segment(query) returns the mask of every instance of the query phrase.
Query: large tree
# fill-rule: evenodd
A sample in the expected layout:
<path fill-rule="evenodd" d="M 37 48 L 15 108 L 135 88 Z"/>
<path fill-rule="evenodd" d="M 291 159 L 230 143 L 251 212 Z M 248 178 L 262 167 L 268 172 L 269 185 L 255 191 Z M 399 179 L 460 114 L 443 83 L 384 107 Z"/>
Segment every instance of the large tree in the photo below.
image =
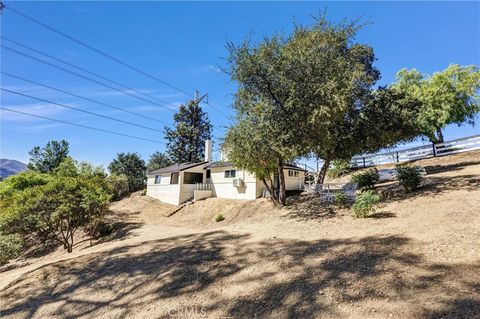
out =
<path fill-rule="evenodd" d="M 175 125 L 174 129 L 167 127 L 165 129 L 165 137 L 167 141 L 167 152 L 172 161 L 177 163 L 190 162 L 198 162 L 203 161 L 205 148 L 205 140 L 210 139 L 212 127 L 207 115 L 196 100 L 191 100 L 186 105 L 181 105 L 178 112 L 174 116 Z"/>
<path fill-rule="evenodd" d="M 377 91 L 372 88 L 381 75 L 374 65 L 375 57 L 372 47 L 355 42 L 355 36 L 360 26 L 355 21 L 350 23 L 330 23 L 322 16 L 311 26 L 295 26 L 293 33 L 287 36 L 279 35 L 264 39 L 254 46 L 247 40 L 240 45 L 228 44 L 229 52 L 230 76 L 239 83 L 235 105 L 239 125 L 247 120 L 258 125 L 267 144 L 276 154 L 280 180 L 280 190 L 279 203 L 284 204 L 281 165 L 307 154 L 313 154 L 325 161 L 317 182 L 322 183 L 327 169 L 331 161 L 337 159 L 348 159 L 356 154 L 380 149 L 411 138 L 417 134 L 409 121 L 402 125 L 406 113 L 411 116 L 418 106 L 399 92 L 382 88 Z M 376 127 L 377 121 L 386 121 Z M 385 130 L 379 134 L 378 126 Z M 242 160 L 238 160 L 237 165 L 241 165 Z"/>
<path fill-rule="evenodd" d="M 69 144 L 66 140 L 62 140 L 58 141 L 52 140 L 47 143 L 45 147 L 42 148 L 39 146 L 34 147 L 29 153 L 30 159 L 28 166 L 29 169 L 38 171 L 43 173 L 47 173 L 51 172 L 56 168 L 68 157 L 69 149 Z"/>
<path fill-rule="evenodd" d="M 112 174 L 119 175 L 124 175 L 128 178 L 129 190 L 131 192 L 143 189 L 145 187 L 146 177 L 146 173 L 147 167 L 144 160 L 136 153 L 119 153 L 115 159 L 109 164 L 108 169 Z"/>
<path fill-rule="evenodd" d="M 473 125 L 476 114 L 480 111 L 480 98 L 478 94 L 480 87 L 480 70 L 478 66 L 461 66 L 456 64 L 452 64 L 443 71 L 433 73 L 431 76 L 423 74 L 414 69 L 409 70 L 405 69 L 401 70 L 397 73 L 397 81 L 393 86 L 420 101 L 421 107 L 417 117 L 417 123 L 419 128 L 424 135 L 429 138 L 432 143 L 440 143 L 444 142 L 444 137 L 442 131 L 444 127 L 450 124 L 456 124 L 460 125 L 466 122 Z"/>

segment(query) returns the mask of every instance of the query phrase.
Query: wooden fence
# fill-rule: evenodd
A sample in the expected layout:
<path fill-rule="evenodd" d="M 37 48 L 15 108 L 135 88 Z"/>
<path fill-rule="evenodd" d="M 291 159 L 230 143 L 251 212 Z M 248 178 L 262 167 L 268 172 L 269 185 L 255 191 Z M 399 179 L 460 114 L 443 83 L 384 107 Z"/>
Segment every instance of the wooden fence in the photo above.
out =
<path fill-rule="evenodd" d="M 397 163 L 405 162 L 420 159 L 447 155 L 470 151 L 480 149 L 480 135 L 476 135 L 468 137 L 453 140 L 442 143 L 411 148 L 403 150 L 385 153 L 368 155 L 357 156 L 353 157 L 350 163 L 351 167 L 367 167 L 384 164 Z"/>

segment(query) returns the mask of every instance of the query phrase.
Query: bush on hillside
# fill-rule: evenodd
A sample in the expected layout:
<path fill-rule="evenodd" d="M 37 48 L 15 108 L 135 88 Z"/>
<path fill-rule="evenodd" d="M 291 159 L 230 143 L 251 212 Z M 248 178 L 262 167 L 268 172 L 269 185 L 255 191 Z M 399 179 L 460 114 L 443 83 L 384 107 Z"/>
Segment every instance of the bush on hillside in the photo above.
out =
<path fill-rule="evenodd" d="M 352 182 L 357 183 L 359 188 L 362 189 L 373 189 L 375 185 L 379 180 L 379 176 L 378 172 L 376 168 L 373 168 L 361 173 L 354 174 L 351 179 Z"/>
<path fill-rule="evenodd" d="M 10 234 L 6 235 L 0 235 L 0 265 L 7 263 L 11 259 L 18 257 L 20 255 L 23 245 L 23 241 L 21 236 L 17 234 Z"/>
<path fill-rule="evenodd" d="M 371 215 L 375 210 L 374 206 L 380 201 L 380 196 L 374 193 L 371 189 L 360 194 L 357 198 L 355 202 L 352 207 L 355 217 L 360 218 L 365 218 Z"/>
<path fill-rule="evenodd" d="M 99 182 L 97 178 L 79 177 L 56 177 L 44 185 L 26 189 L 15 194 L 10 202 L 4 206 L 5 210 L 0 215 L 0 232 L 5 233 L 35 234 L 41 238 L 53 238 L 64 245 L 68 252 L 72 252 L 73 244 L 73 235 L 78 228 L 99 222 L 107 211 L 107 206 L 110 200 L 111 196 L 105 188 L 104 184 Z"/>
<path fill-rule="evenodd" d="M 398 165 L 396 168 L 396 172 L 399 183 L 405 190 L 407 192 L 411 192 L 416 189 L 420 185 L 422 178 L 420 171 L 420 167 L 416 166 L 412 166 Z"/>
<path fill-rule="evenodd" d="M 332 162 L 333 166 L 334 167 L 329 168 L 327 172 L 328 177 L 331 178 L 336 178 L 346 174 L 350 171 L 350 166 L 349 161 L 345 160 L 335 160 Z"/>
<path fill-rule="evenodd" d="M 44 185 L 51 179 L 50 175 L 34 171 L 25 171 L 8 177 L 0 182 L 0 199 L 4 199 L 12 195 L 16 192 L 18 192 L 34 186 Z"/>
<path fill-rule="evenodd" d="M 335 194 L 335 203 L 340 206 L 345 207 L 343 206 L 347 206 L 348 202 L 348 198 L 347 195 L 342 192 L 340 192 Z"/>
<path fill-rule="evenodd" d="M 107 176 L 106 180 L 109 190 L 112 195 L 114 200 L 119 200 L 123 198 L 129 194 L 129 184 L 127 176 L 123 175 L 119 175 L 114 174 Z"/>
<path fill-rule="evenodd" d="M 218 222 L 222 221 L 226 218 L 222 215 L 224 214 L 218 214 L 217 216 L 216 214 L 215 221 Z"/>

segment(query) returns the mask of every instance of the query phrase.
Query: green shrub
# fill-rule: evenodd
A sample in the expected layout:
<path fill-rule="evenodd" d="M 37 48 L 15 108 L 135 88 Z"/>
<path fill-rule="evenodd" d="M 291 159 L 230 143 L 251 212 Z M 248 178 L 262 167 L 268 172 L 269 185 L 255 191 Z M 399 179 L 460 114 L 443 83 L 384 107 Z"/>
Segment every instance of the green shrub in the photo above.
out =
<path fill-rule="evenodd" d="M 400 185 L 404 188 L 406 192 L 410 192 L 414 190 L 418 187 L 421 182 L 422 178 L 420 171 L 420 167 L 416 166 L 410 166 L 398 165 L 396 168 L 397 177 Z"/>
<path fill-rule="evenodd" d="M 329 178 L 335 178 L 339 177 L 348 173 L 350 169 L 350 166 L 349 161 L 345 160 L 335 160 L 332 162 L 333 166 L 333 167 L 328 169 L 327 174 Z"/>
<path fill-rule="evenodd" d="M 10 202 L 3 206 L 0 216 L 0 230 L 4 233 L 36 234 L 44 238 L 55 237 L 58 242 L 62 242 L 66 249 L 71 253 L 73 246 L 73 234 L 79 228 L 101 220 L 106 212 L 111 196 L 97 178 L 88 178 L 80 177 L 55 177 L 45 185 L 29 188 L 14 194 Z"/>
<path fill-rule="evenodd" d="M 222 215 L 224 214 L 218 214 L 217 216 L 216 214 L 215 221 L 218 222 L 222 221 L 226 218 Z"/>
<path fill-rule="evenodd" d="M 346 206 L 348 203 L 348 199 L 347 195 L 341 192 L 335 194 L 335 203 L 340 206 Z"/>
<path fill-rule="evenodd" d="M 9 259 L 15 258 L 19 256 L 22 250 L 23 246 L 23 241 L 21 236 L 17 234 L 11 234 L 7 235 L 0 235 L 0 265 L 7 263 Z"/>
<path fill-rule="evenodd" d="M 362 189 L 373 189 L 375 185 L 379 180 L 379 177 L 377 169 L 373 168 L 375 169 L 370 169 L 362 173 L 358 173 L 353 175 L 351 179 L 352 182 L 357 183 L 359 188 Z"/>
<path fill-rule="evenodd" d="M 128 195 L 129 193 L 129 184 L 127 176 L 123 175 L 119 175 L 114 174 L 107 176 L 106 180 L 109 190 L 112 195 L 114 200 L 119 200 Z"/>
<path fill-rule="evenodd" d="M 374 213 L 374 207 L 380 200 L 380 195 L 375 194 L 371 189 L 360 194 L 357 198 L 355 202 L 352 207 L 355 217 L 360 218 L 364 218 L 370 216 L 373 211 Z"/>
<path fill-rule="evenodd" d="M 50 175 L 33 171 L 26 171 L 15 175 L 10 176 L 2 181 L 0 183 L 0 198 L 5 198 L 11 196 L 16 192 L 22 191 L 28 188 L 36 186 L 44 185 L 51 179 Z"/>

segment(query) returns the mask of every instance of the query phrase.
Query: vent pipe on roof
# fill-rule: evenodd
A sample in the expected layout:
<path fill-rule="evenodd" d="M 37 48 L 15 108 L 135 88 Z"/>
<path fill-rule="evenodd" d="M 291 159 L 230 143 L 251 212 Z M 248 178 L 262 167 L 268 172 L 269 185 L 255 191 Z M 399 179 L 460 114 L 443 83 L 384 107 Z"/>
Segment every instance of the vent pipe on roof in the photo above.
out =
<path fill-rule="evenodd" d="M 212 140 L 206 140 L 205 143 L 205 162 L 207 162 L 211 163 L 212 161 Z"/>

